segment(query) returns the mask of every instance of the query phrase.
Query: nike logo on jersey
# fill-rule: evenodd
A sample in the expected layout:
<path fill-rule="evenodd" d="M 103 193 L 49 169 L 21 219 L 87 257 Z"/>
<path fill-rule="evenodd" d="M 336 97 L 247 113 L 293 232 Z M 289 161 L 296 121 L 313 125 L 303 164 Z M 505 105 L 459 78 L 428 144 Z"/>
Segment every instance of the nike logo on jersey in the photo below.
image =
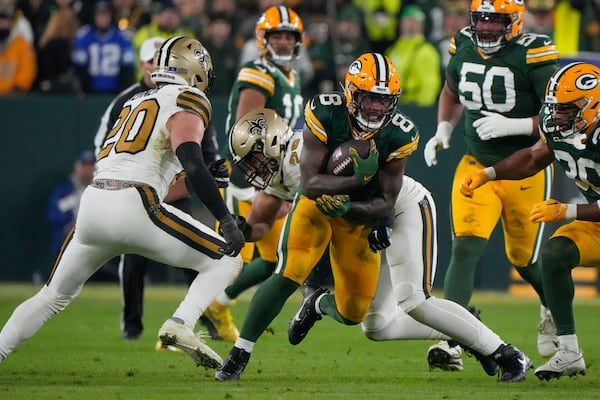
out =
<path fill-rule="evenodd" d="M 520 186 L 520 190 L 522 191 L 527 190 L 532 188 L 532 186 Z"/>
<path fill-rule="evenodd" d="M 544 43 L 544 45 L 548 45 L 552 44 L 552 41 L 550 40 L 545 40 Z"/>
<path fill-rule="evenodd" d="M 415 141 L 418 137 L 420 135 L 416 134 L 413 136 L 411 136 L 411 141 Z"/>
<path fill-rule="evenodd" d="M 315 108 L 314 100 L 311 100 L 310 104 L 310 108 L 311 110 L 315 110 L 316 106 Z"/>

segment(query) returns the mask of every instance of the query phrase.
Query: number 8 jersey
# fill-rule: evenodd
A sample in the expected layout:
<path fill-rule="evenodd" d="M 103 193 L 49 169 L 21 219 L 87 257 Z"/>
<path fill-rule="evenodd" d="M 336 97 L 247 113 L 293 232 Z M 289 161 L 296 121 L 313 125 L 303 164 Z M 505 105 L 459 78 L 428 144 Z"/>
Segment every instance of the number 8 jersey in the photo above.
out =
<path fill-rule="evenodd" d="M 410 119 L 396 108 L 391 115 L 388 123 L 377 130 L 367 133 L 353 126 L 347 112 L 344 95 L 340 91 L 327 94 L 321 94 L 314 97 L 307 103 L 304 114 L 306 126 L 317 138 L 327 146 L 330 152 L 342 143 L 354 139 L 365 140 L 374 139 L 380 155 L 379 164 L 407 157 L 417 149 L 419 137 L 418 129 Z"/>
<path fill-rule="evenodd" d="M 486 166 L 492 165 L 521 148 L 528 147 L 537 141 L 537 137 L 529 136 L 515 136 L 484 141 L 480 139 L 473 125 L 474 121 L 482 117 L 481 110 L 499 113 L 509 118 L 523 118 L 537 115 L 543 98 L 546 85 L 550 77 L 558 68 L 559 54 L 550 38 L 544 35 L 526 33 L 507 43 L 505 47 L 498 52 L 488 56 L 481 54 L 473 40 L 469 28 L 464 28 L 451 39 L 449 52 L 451 56 L 446 72 L 449 88 L 458 94 L 460 101 L 465 107 L 464 113 L 465 121 L 465 138 L 467 145 L 467 153 L 472 155 L 481 163 Z"/>
<path fill-rule="evenodd" d="M 98 156 L 95 179 L 115 179 L 133 181 L 147 184 L 156 190 L 160 199 L 164 198 L 170 185 L 174 179 L 183 169 L 171 146 L 170 134 L 165 124 L 173 114 L 180 112 L 192 112 L 201 117 L 206 127 L 211 117 L 212 111 L 211 104 L 203 92 L 191 86 L 167 85 L 157 89 L 152 89 L 135 95 L 125 103 L 113 127 L 106 137 Z"/>

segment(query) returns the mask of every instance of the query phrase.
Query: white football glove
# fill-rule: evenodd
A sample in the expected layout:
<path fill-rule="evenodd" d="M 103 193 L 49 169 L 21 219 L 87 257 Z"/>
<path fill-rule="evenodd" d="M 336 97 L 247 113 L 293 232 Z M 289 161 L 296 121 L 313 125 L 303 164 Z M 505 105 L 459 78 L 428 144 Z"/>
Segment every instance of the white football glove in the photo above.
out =
<path fill-rule="evenodd" d="M 533 128 L 533 121 L 531 117 L 525 118 L 508 118 L 500 114 L 483 110 L 480 112 L 485 116 L 473 122 L 473 126 L 475 129 L 481 140 L 490 140 L 490 139 L 510 136 L 527 135 L 531 135 Z"/>
<path fill-rule="evenodd" d="M 450 141 L 453 130 L 452 124 L 448 121 L 443 121 L 438 124 L 437 129 L 434 136 L 426 143 L 424 151 L 424 156 L 426 164 L 430 167 L 437 164 L 436 152 L 450 148 Z"/>

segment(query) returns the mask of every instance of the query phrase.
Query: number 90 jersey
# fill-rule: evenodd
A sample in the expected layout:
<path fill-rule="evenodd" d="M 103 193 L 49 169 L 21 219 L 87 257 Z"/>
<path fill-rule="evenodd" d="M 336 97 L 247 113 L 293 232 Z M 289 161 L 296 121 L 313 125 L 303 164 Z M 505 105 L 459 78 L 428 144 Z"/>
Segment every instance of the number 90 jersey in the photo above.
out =
<path fill-rule="evenodd" d="M 419 138 L 418 129 L 410 119 L 396 108 L 390 117 L 390 121 L 378 130 L 368 133 L 363 132 L 353 126 L 347 111 L 344 95 L 338 91 L 333 93 L 316 95 L 307 103 L 304 114 L 306 126 L 319 140 L 327 146 L 330 152 L 342 143 L 353 139 L 374 140 L 379 152 L 379 165 L 407 157 L 417 149 Z"/>
<path fill-rule="evenodd" d="M 106 137 L 98 155 L 95 179 L 116 179 L 144 183 L 154 188 L 161 199 L 166 195 L 169 186 L 173 180 L 183 169 L 171 146 L 171 139 L 166 123 L 173 114 L 180 112 L 192 112 L 201 117 L 206 127 L 211 117 L 212 111 L 211 104 L 203 92 L 190 86 L 174 85 L 166 85 L 158 89 L 152 89 L 135 95 L 125 103 L 113 127 Z"/>
<path fill-rule="evenodd" d="M 553 122 L 548 108 L 545 105 L 540 112 L 540 128 L 542 139 L 554 153 L 555 160 L 559 163 L 564 170 L 567 177 L 574 180 L 578 188 L 589 203 L 600 200 L 600 126 L 595 127 L 587 140 L 582 144 L 583 135 L 574 135 L 564 138 Z"/>
<path fill-rule="evenodd" d="M 472 125 L 474 121 L 482 117 L 481 110 L 499 113 L 509 118 L 523 118 L 537 115 L 544 95 L 546 84 L 551 76 L 558 68 L 559 54 L 549 36 L 526 33 L 508 42 L 504 48 L 490 56 L 482 56 L 473 42 L 470 31 L 465 27 L 451 39 L 449 51 L 451 56 L 447 69 L 447 81 L 451 90 L 458 94 L 459 100 L 465 107 L 464 113 L 465 121 L 465 136 L 468 152 L 485 166 L 490 166 L 518 150 L 531 145 L 538 140 L 532 136 L 514 136 L 484 141 L 480 139 Z"/>

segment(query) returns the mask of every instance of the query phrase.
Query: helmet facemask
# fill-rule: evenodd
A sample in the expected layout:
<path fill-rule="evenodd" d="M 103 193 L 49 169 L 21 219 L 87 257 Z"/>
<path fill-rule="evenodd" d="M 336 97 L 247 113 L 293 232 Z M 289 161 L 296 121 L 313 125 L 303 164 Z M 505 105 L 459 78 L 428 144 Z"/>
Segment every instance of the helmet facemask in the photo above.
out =
<path fill-rule="evenodd" d="M 380 129 L 389 121 L 389 117 L 393 111 L 397 103 L 398 95 L 377 94 L 372 92 L 355 89 L 352 98 L 352 104 L 353 116 L 362 131 L 369 132 Z"/>
<path fill-rule="evenodd" d="M 259 190 L 264 190 L 270 183 L 274 175 L 279 169 L 279 163 L 276 159 L 265 156 L 263 149 L 264 146 L 262 141 L 257 141 L 252 151 L 235 163 L 242 171 L 247 182 Z"/>
<path fill-rule="evenodd" d="M 264 189 L 269 185 L 276 173 L 280 170 L 281 162 L 288 139 L 292 133 L 290 129 L 273 109 L 262 108 L 248 113 L 241 117 L 232 128 L 229 138 L 229 147 L 235 164 L 243 171 L 246 181 L 258 189 Z"/>

